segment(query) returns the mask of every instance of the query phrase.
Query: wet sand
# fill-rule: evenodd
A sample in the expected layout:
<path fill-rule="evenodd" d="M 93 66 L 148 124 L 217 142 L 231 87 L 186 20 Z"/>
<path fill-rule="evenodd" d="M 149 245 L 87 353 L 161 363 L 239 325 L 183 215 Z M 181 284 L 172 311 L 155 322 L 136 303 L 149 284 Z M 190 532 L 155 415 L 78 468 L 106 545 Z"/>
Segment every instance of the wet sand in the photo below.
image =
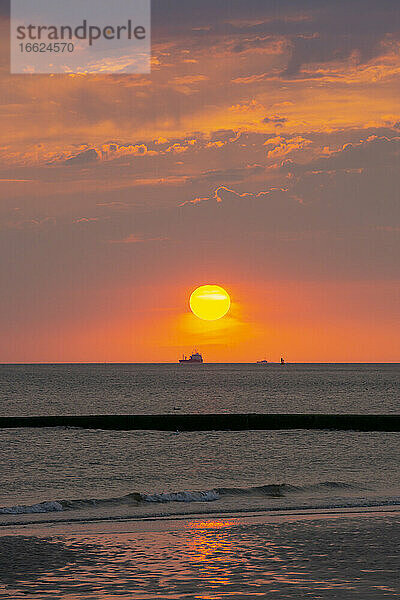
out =
<path fill-rule="evenodd" d="M 2 528 L 0 532 L 0 597 L 6 599 L 28 598 L 34 600 L 116 600 L 177 599 L 215 600 L 227 597 L 237 599 L 272 598 L 282 599 L 303 598 L 331 600 L 398 598 L 400 594 L 398 548 L 400 537 L 400 510 L 386 508 L 381 510 L 324 512 L 306 511 L 296 513 L 208 516 L 149 520 L 37 525 Z"/>

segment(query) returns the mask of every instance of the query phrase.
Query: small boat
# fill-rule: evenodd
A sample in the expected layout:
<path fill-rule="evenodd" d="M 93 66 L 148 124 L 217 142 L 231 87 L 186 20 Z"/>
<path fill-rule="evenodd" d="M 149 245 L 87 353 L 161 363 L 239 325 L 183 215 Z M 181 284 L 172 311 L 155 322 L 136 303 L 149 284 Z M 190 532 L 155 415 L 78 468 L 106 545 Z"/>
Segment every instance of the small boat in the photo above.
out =
<path fill-rule="evenodd" d="M 280 363 L 272 363 L 267 361 L 266 359 L 259 360 L 255 363 L 258 364 L 264 365 L 279 364 L 284 365 L 285 363 L 285 361 L 283 357 L 280 358 Z"/>
<path fill-rule="evenodd" d="M 184 354 L 182 357 L 183 358 L 179 360 L 179 363 L 192 364 L 200 364 L 204 363 L 202 355 L 198 352 L 194 351 L 188 359 Z"/>

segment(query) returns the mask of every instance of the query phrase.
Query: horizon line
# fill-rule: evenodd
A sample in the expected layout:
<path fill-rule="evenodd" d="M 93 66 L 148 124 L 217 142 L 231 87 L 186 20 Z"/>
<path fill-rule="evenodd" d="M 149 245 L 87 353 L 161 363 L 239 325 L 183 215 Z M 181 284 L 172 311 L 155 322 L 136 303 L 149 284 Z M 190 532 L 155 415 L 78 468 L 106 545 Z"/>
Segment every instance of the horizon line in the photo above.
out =
<path fill-rule="evenodd" d="M 55 365 L 179 365 L 179 362 L 149 362 L 141 361 L 137 362 L 123 361 L 89 361 L 85 362 L 77 361 L 34 361 L 30 362 L 0 362 L 0 366 L 12 366 Z M 360 361 L 356 362 L 340 361 L 334 362 L 324 361 L 320 362 L 308 361 L 301 362 L 293 361 L 287 361 L 282 365 L 280 362 L 268 361 L 267 365 L 277 365 L 282 366 L 295 365 L 382 365 L 400 365 L 400 361 L 393 360 L 393 361 L 378 362 L 374 361 Z M 246 365 L 256 365 L 257 361 L 247 362 L 242 361 L 226 362 L 205 362 L 201 365 L 227 365 L 231 364 Z"/>

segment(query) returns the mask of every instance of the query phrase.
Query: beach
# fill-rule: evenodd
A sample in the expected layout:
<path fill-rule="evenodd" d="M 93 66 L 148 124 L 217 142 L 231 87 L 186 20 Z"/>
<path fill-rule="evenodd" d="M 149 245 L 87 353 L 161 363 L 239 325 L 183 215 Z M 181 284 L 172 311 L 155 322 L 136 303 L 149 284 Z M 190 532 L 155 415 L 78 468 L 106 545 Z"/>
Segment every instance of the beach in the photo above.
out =
<path fill-rule="evenodd" d="M 215 600 L 226 597 L 241 599 L 260 598 L 365 599 L 399 598 L 400 584 L 398 577 L 398 546 L 400 530 L 400 511 L 394 507 L 382 509 L 307 511 L 237 515 L 190 516 L 164 519 L 107 521 L 84 523 L 25 525 L 17 528 L 3 527 L 0 533 L 1 563 L 1 599 L 29 598 L 33 600 L 64 599 L 171 599 Z"/>

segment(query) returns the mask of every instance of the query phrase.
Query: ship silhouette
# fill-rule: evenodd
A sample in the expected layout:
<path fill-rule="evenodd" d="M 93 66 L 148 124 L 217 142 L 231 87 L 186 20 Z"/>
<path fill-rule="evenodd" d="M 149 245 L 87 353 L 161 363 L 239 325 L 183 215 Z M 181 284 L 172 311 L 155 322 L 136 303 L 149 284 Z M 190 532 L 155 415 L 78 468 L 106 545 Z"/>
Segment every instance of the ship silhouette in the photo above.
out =
<path fill-rule="evenodd" d="M 190 356 L 189 358 L 184 355 L 183 356 L 179 361 L 179 363 L 192 364 L 201 364 L 204 362 L 201 353 L 194 351 Z"/>
<path fill-rule="evenodd" d="M 261 359 L 263 360 L 258 360 L 257 363 L 258 364 L 266 365 L 271 364 L 278 364 L 276 363 L 270 363 L 265 359 Z M 283 357 L 281 357 L 280 360 L 280 364 L 283 365 L 285 364 L 285 361 Z"/>

